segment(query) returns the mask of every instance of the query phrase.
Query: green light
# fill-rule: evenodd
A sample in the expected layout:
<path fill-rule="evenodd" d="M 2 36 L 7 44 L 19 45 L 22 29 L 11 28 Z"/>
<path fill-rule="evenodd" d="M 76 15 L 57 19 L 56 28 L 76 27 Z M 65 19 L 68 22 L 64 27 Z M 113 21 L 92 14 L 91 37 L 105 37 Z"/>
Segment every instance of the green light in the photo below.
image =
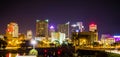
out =
<path fill-rule="evenodd" d="M 44 21 L 49 22 L 48 18 L 47 20 Z"/>
<path fill-rule="evenodd" d="M 41 20 L 36 20 L 36 22 L 39 22 Z"/>

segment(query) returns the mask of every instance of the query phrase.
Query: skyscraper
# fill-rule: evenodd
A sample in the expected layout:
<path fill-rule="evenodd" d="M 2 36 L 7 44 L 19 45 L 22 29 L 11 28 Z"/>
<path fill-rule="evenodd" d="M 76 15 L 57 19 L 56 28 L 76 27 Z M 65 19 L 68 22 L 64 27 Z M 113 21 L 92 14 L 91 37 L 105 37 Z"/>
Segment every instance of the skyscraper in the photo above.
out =
<path fill-rule="evenodd" d="M 94 34 L 94 41 L 98 41 L 98 33 L 97 28 L 97 24 L 90 24 L 89 27 L 89 31 L 93 32 Z"/>
<path fill-rule="evenodd" d="M 18 24 L 14 22 L 11 22 L 11 23 L 7 25 L 7 28 L 6 33 L 12 36 L 13 37 L 18 37 L 18 33 L 19 29 Z"/>
<path fill-rule="evenodd" d="M 77 26 L 79 27 L 80 32 L 83 32 L 84 30 L 83 22 L 77 22 Z"/>
<path fill-rule="evenodd" d="M 65 33 L 66 37 L 69 37 L 68 33 L 69 35 L 68 29 L 69 31 L 69 24 L 59 24 L 57 28 L 58 28 L 58 32 Z"/>
<path fill-rule="evenodd" d="M 94 32 L 97 30 L 97 25 L 95 24 L 90 24 L 89 27 L 89 31 Z"/>
<path fill-rule="evenodd" d="M 48 20 L 36 20 L 36 36 L 39 37 L 47 37 L 48 35 Z"/>
<path fill-rule="evenodd" d="M 72 32 L 75 32 L 76 30 L 82 32 L 85 30 L 84 25 L 83 27 L 83 22 L 76 22 L 76 24 L 72 24 L 71 26 L 72 28 Z"/>
<path fill-rule="evenodd" d="M 51 38 L 51 33 L 54 32 L 55 32 L 54 26 L 50 26 L 49 31 L 49 35 Z"/>
<path fill-rule="evenodd" d="M 33 34 L 32 36 L 32 30 L 28 30 L 27 33 L 27 39 L 32 39 Z"/>

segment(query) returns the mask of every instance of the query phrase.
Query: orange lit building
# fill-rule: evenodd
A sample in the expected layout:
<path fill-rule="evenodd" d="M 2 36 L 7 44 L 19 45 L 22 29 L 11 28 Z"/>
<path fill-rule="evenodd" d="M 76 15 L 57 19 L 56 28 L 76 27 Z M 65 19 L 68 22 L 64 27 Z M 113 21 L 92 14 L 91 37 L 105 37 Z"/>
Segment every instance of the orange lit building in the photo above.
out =
<path fill-rule="evenodd" d="M 18 30 L 18 24 L 14 22 L 11 22 L 11 23 L 7 25 L 7 30 L 6 31 L 7 37 L 18 37 L 18 32 L 19 28 Z"/>

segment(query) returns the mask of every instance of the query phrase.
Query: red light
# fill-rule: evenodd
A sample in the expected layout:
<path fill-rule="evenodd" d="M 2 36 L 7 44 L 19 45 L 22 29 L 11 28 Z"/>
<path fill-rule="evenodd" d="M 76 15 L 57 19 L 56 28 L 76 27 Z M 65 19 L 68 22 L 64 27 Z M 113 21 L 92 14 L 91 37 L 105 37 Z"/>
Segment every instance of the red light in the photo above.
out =
<path fill-rule="evenodd" d="M 91 27 L 95 27 L 97 25 L 95 24 L 90 24 Z"/>
<path fill-rule="evenodd" d="M 44 50 L 45 54 L 47 51 L 48 50 Z"/>
<path fill-rule="evenodd" d="M 46 57 L 47 55 L 48 54 L 43 55 Z"/>
<path fill-rule="evenodd" d="M 59 51 L 56 53 L 61 54 L 61 52 Z"/>
<path fill-rule="evenodd" d="M 94 26 L 96 24 L 91 24 L 91 26 Z"/>

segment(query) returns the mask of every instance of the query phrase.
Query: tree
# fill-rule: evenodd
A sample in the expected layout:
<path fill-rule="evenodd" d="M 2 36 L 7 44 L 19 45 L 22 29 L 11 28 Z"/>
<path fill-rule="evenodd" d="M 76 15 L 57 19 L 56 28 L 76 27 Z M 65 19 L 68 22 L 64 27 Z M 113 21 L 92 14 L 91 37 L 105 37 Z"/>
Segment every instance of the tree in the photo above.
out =
<path fill-rule="evenodd" d="M 58 40 L 54 40 L 55 47 L 56 46 L 60 46 L 60 42 Z"/>
<path fill-rule="evenodd" d="M 5 49 L 7 45 L 7 42 L 1 39 L 0 40 L 0 48 L 4 48 Z"/>
<path fill-rule="evenodd" d="M 30 41 L 28 40 L 23 40 L 21 44 L 20 43 L 21 48 L 26 48 L 30 46 L 31 46 L 30 43 Z"/>
<path fill-rule="evenodd" d="M 93 42 L 93 46 L 99 46 L 99 42 Z"/>

